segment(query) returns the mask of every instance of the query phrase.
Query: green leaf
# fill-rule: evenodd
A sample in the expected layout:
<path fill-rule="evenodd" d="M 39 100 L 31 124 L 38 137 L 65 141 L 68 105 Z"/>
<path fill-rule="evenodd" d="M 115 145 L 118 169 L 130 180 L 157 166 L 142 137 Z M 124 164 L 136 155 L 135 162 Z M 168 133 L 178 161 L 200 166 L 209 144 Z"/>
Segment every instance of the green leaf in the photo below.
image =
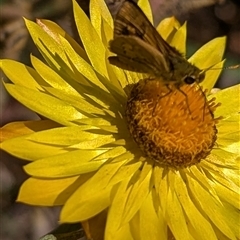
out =
<path fill-rule="evenodd" d="M 80 223 L 77 223 L 73 224 L 63 224 L 58 227 L 52 231 L 48 234 L 40 238 L 39 240 L 82 240 L 86 237 L 83 229 L 82 228 Z"/>

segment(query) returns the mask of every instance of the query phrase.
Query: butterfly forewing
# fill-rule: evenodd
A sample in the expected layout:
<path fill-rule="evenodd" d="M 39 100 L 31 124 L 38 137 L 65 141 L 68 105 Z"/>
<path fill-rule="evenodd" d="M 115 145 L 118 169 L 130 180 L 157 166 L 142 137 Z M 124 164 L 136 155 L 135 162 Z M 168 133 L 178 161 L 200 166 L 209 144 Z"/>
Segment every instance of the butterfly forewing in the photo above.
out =
<path fill-rule="evenodd" d="M 117 54 L 117 57 L 110 57 L 110 63 L 119 67 L 129 70 L 133 71 L 149 73 L 156 76 L 162 76 L 162 72 L 170 72 L 172 66 L 170 57 L 173 55 L 176 56 L 176 54 L 180 56 L 182 55 L 179 53 L 166 42 L 163 39 L 156 30 L 136 3 L 129 0 L 125 0 L 122 4 L 115 18 L 114 23 L 114 39 L 110 43 L 110 49 L 112 52 Z M 120 37 L 126 37 L 130 39 L 126 45 L 121 41 L 116 40 Z M 149 58 L 147 58 L 145 54 L 154 56 L 151 63 L 145 61 Z M 132 49 L 139 50 L 139 53 L 133 50 L 129 51 L 127 49 Z M 136 41 L 139 46 L 138 48 L 135 47 Z M 116 45 L 121 42 L 121 47 Z M 135 38 L 139 40 L 135 40 Z M 126 59 L 130 58 L 130 60 Z"/>
<path fill-rule="evenodd" d="M 157 51 L 150 45 L 133 36 L 121 36 L 110 42 L 110 47 L 111 51 L 117 54 L 117 56 L 109 58 L 110 63 L 119 67 L 127 70 L 134 71 L 142 73 L 147 73 L 151 75 L 158 76 L 160 69 L 165 69 L 168 67 L 163 65 L 165 62 L 161 53 Z"/>
<path fill-rule="evenodd" d="M 193 81 L 199 82 L 200 80 L 199 76 L 201 71 L 196 67 L 188 62 L 177 50 L 169 45 L 160 35 L 156 30 L 140 8 L 139 8 L 137 4 L 131 0 L 124 0 L 114 20 L 114 39 L 110 43 L 110 51 L 118 55 L 109 58 L 110 63 L 124 69 L 149 74 L 158 77 L 167 84 L 173 83 L 178 88 L 183 84 L 191 84 L 187 79 L 192 79 Z"/>
<path fill-rule="evenodd" d="M 162 54 L 166 55 L 167 54 L 165 46 L 161 46 L 167 44 L 158 33 L 143 12 L 138 6 L 136 3 L 131 1 L 125 0 L 123 3 L 116 16 L 114 24 L 114 38 L 118 38 L 116 37 L 123 35 L 132 36 L 130 35 L 135 36 L 141 39 L 155 48 L 159 50 Z"/>

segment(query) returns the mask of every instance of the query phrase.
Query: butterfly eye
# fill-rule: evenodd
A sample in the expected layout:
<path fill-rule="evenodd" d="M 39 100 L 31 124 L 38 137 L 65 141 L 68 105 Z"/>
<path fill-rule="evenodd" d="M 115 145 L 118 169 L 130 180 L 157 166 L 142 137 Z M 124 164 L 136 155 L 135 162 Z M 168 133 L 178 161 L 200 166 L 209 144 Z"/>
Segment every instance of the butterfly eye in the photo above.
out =
<path fill-rule="evenodd" d="M 185 83 L 190 85 L 191 84 L 195 82 L 196 81 L 195 77 L 191 76 L 186 76 L 184 79 L 184 81 Z"/>

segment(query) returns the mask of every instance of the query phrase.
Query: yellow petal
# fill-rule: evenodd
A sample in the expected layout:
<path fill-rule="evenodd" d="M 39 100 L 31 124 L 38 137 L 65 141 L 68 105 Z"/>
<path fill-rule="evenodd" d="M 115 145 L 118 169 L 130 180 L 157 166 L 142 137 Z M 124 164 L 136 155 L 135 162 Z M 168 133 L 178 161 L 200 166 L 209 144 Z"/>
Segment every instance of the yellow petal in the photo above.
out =
<path fill-rule="evenodd" d="M 80 56 L 75 51 L 66 39 L 62 37 L 60 37 L 61 44 L 64 49 L 66 55 L 68 59 L 69 64 L 70 64 L 73 71 L 68 71 L 68 75 L 70 75 L 75 81 L 85 85 L 89 87 L 92 86 L 92 83 L 97 84 L 95 85 L 99 87 L 109 94 L 110 93 L 106 91 L 106 89 L 103 85 L 99 80 L 98 76 L 97 76 L 94 68 L 86 61 Z M 78 89 L 79 86 L 75 84 L 74 87 Z M 85 77 L 90 81 L 88 81 L 83 77 Z M 78 92 L 86 92 L 81 90 Z"/>
<path fill-rule="evenodd" d="M 170 18 L 166 18 L 161 21 L 157 27 L 157 30 L 163 38 L 165 40 L 167 40 L 168 39 L 170 35 L 174 34 L 179 27 L 180 29 L 180 25 L 178 21 L 173 17 L 168 17 Z"/>
<path fill-rule="evenodd" d="M 155 209 L 153 205 L 153 201 L 152 194 L 149 194 L 143 203 L 143 204 L 138 212 L 131 221 L 131 226 L 130 224 L 135 239 L 143 240 L 147 239 L 156 240 L 162 239 L 160 240 L 167 240 L 167 229 L 166 224 L 160 221 L 156 213 Z"/>
<path fill-rule="evenodd" d="M 74 106 L 77 110 L 85 116 L 93 117 L 97 115 L 100 116 L 104 117 L 105 119 L 107 118 L 106 113 L 106 111 L 103 107 L 99 108 L 99 105 L 96 103 L 92 101 L 91 102 L 79 96 L 75 96 L 67 93 L 55 88 L 49 87 L 44 87 L 44 88 L 48 93 L 57 98 L 60 99 L 67 104 Z M 85 118 L 87 119 L 81 121 L 81 119 L 77 120 L 77 122 L 80 122 L 87 121 L 88 118 Z M 109 123 L 110 120 L 109 118 L 109 121 L 105 120 L 105 121 Z M 112 111 L 107 110 L 110 112 Z M 111 120 L 113 119 L 112 117 Z"/>
<path fill-rule="evenodd" d="M 60 90 L 65 93 L 65 92 L 69 94 L 70 95 L 79 97 L 79 94 L 73 87 L 69 85 L 67 81 L 62 78 L 54 71 L 50 67 L 46 65 L 34 56 L 31 56 L 31 62 L 33 66 L 40 76 L 51 86 L 55 88 Z M 47 84 L 44 85 L 47 86 Z"/>
<path fill-rule="evenodd" d="M 226 210 L 223 205 L 216 201 L 207 190 L 208 189 L 203 189 L 203 188 L 196 180 L 191 177 L 188 177 L 188 183 L 190 191 L 192 192 L 192 196 L 194 196 L 193 202 L 195 200 L 200 206 L 198 207 L 200 211 L 204 210 L 205 214 L 209 217 L 215 226 L 230 239 L 235 239 L 234 233 L 232 231 L 228 224 L 227 213 L 226 215 Z"/>
<path fill-rule="evenodd" d="M 137 163 L 121 166 L 123 167 L 120 167 L 117 173 L 117 174 L 114 175 L 110 181 L 109 184 L 113 185 L 123 180 L 123 179 L 127 179 L 135 174 L 137 170 L 141 167 L 142 163 L 140 162 L 135 162 Z"/>
<path fill-rule="evenodd" d="M 233 86 L 222 90 L 217 92 L 213 95 L 216 99 L 216 102 L 219 102 L 223 104 L 215 110 L 217 111 L 214 112 L 214 113 L 216 117 L 221 116 L 222 116 L 227 119 L 228 118 L 233 115 L 235 115 L 239 113 L 240 111 L 239 96 L 240 90 L 240 84 Z"/>
<path fill-rule="evenodd" d="M 159 204 L 161 209 L 160 215 L 159 218 L 162 218 L 161 214 L 162 212 L 165 217 L 167 199 L 168 188 L 168 184 L 167 175 L 165 172 L 166 170 L 163 168 L 156 166 L 154 168 L 154 178 L 156 189 L 157 196 L 159 200 Z"/>
<path fill-rule="evenodd" d="M 56 146 L 57 145 L 60 147 L 65 147 L 67 146 L 72 147 L 73 144 L 76 149 L 76 145 L 82 142 L 93 140 L 102 137 L 100 138 L 108 137 L 108 135 L 102 135 L 98 133 L 95 134 L 88 131 L 95 128 L 94 127 L 86 126 L 72 126 L 70 127 L 63 127 L 55 128 L 44 131 L 37 132 L 26 137 L 27 140 L 40 143 L 51 144 Z M 103 142 L 104 144 L 104 139 Z"/>
<path fill-rule="evenodd" d="M 102 189 L 100 190 L 94 186 L 93 185 L 92 189 L 94 193 L 92 191 L 91 197 L 82 196 L 86 193 L 87 194 L 89 193 L 85 190 L 84 193 L 78 194 L 79 191 L 77 189 L 74 193 L 65 204 L 62 210 L 60 217 L 60 221 L 63 222 L 76 222 L 83 221 L 92 217 L 96 215 L 108 207 L 110 203 L 109 199 L 110 191 L 112 189 Z"/>
<path fill-rule="evenodd" d="M 185 56 L 186 52 L 186 36 L 187 32 L 186 25 L 187 27 L 186 22 L 176 31 L 176 32 L 173 37 L 170 43 L 171 46 L 173 46 L 181 53 Z"/>
<path fill-rule="evenodd" d="M 226 37 L 219 37 L 210 41 L 203 46 L 196 52 L 194 54 L 191 58 L 188 59 L 189 61 L 202 69 L 208 68 L 220 62 L 222 59 L 225 48 L 226 41 Z"/>
<path fill-rule="evenodd" d="M 104 77 L 100 75 L 98 75 L 99 80 L 101 81 L 111 94 L 118 102 L 119 103 L 121 104 L 119 105 L 125 105 L 127 96 L 126 97 L 126 93 L 122 90 L 124 89 L 119 90 L 120 86 L 119 84 L 113 84 L 114 82 L 113 83 L 109 82 L 109 80 Z"/>
<path fill-rule="evenodd" d="M 218 69 L 207 70 L 206 73 L 205 79 L 202 84 L 202 85 L 210 91 L 215 84 L 222 70 L 223 65 L 224 61 L 222 61 L 222 58 L 224 53 L 226 41 L 226 37 L 220 37 L 212 40 L 207 43 L 203 46 L 196 52 L 195 52 L 193 56 L 188 59 L 189 61 L 197 66 L 202 70 L 207 69 L 210 67 L 216 68 L 220 68 Z"/>
<path fill-rule="evenodd" d="M 73 1 L 74 15 L 78 31 L 80 36 L 86 52 L 92 65 L 96 70 L 97 71 L 104 76 L 107 76 L 105 57 L 106 50 L 104 45 L 103 45 L 101 40 L 96 31 L 82 9 L 81 9 L 75 1 Z"/>
<path fill-rule="evenodd" d="M 25 171 L 30 175 L 37 177 L 47 177 L 51 178 L 68 177 L 77 175 L 94 171 L 98 169 L 107 159 L 103 159 L 96 161 L 90 161 L 95 157 L 107 150 L 77 150 L 73 151 L 59 155 L 56 155 L 51 157 L 38 160 L 31 163 L 25 166 L 24 167 Z"/>
<path fill-rule="evenodd" d="M 240 239 L 240 237 L 239 224 L 235 224 L 239 222 L 239 207 L 235 208 L 231 205 L 226 202 L 223 201 L 223 205 L 224 205 L 226 219 L 228 220 L 228 224 L 230 228 L 236 237 L 232 239 Z M 220 239 L 219 237 L 218 239 Z M 238 195 L 239 197 L 239 194 Z M 223 240 L 223 237 L 222 238 Z"/>
<path fill-rule="evenodd" d="M 12 96 L 30 109 L 34 111 L 35 111 L 41 115 L 53 120 L 61 124 L 66 125 L 73 125 L 75 124 L 71 123 L 73 120 L 78 119 L 84 117 L 81 113 L 76 110 L 75 108 L 59 99 L 57 99 L 45 93 L 32 90 L 28 88 L 14 85 L 12 84 L 5 84 L 5 86 L 7 90 Z M 31 99 L 29 99 L 29 96 L 31 96 Z"/>
<path fill-rule="evenodd" d="M 235 154 L 224 150 L 225 149 L 219 148 L 215 148 L 217 149 L 212 149 L 211 155 L 208 156 L 206 160 L 208 160 L 200 163 L 203 164 L 210 163 L 216 172 L 219 171 L 216 169 L 220 166 L 226 168 L 237 168 L 236 162 L 238 157 L 239 156 Z"/>
<path fill-rule="evenodd" d="M 226 136 L 230 135 L 231 133 L 234 134 L 240 131 L 240 129 L 238 128 L 240 120 L 240 116 L 238 114 L 234 114 L 225 119 L 221 120 L 217 126 L 218 130 L 218 133 L 219 139 Z M 236 138 L 235 141 L 240 141 L 240 139 L 238 138 Z"/>
<path fill-rule="evenodd" d="M 175 191 L 175 184 L 174 186 L 175 179 L 175 175 L 176 174 L 171 171 L 169 171 L 168 176 L 168 185 L 170 184 L 167 195 L 166 210 L 166 222 L 167 222 L 170 229 L 176 239 L 182 239 L 186 240 L 191 239 L 189 231 L 187 225 L 184 212 L 179 200 Z M 180 173 L 175 173 L 178 174 Z"/>
<path fill-rule="evenodd" d="M 122 88 L 123 89 L 124 89 L 126 85 L 130 84 L 130 81 L 132 84 L 132 78 L 128 77 L 126 72 L 128 71 L 123 71 L 123 70 L 119 68 L 109 64 L 108 66 L 107 64 L 108 71 L 110 71 L 109 68 L 111 68 L 119 82 Z M 129 75 L 131 74 L 129 73 L 128 73 Z"/>
<path fill-rule="evenodd" d="M 38 84 L 43 84 L 44 82 L 40 76 L 34 69 L 12 60 L 6 60 L 8 59 L 4 60 L 0 60 L 1 65 L 0 65 L 2 70 L 3 70 L 6 75 L 14 84 L 22 86 L 26 86 L 31 89 L 36 90 L 43 90 L 41 86 Z"/>
<path fill-rule="evenodd" d="M 125 163 L 121 161 L 121 162 L 112 163 L 103 165 L 95 174 L 95 175 L 81 186 L 71 197 L 68 201 L 63 209 L 61 217 L 62 221 L 74 221 L 81 220 L 79 221 L 85 220 L 95 215 L 107 207 L 110 203 L 110 192 L 112 188 L 116 181 L 111 181 L 118 172 L 119 168 Z M 122 179 L 127 176 L 121 173 Z"/>
<path fill-rule="evenodd" d="M 120 240 L 125 239 L 130 240 L 134 240 L 133 236 L 132 235 L 131 230 L 129 226 L 129 224 L 125 224 L 127 225 L 122 226 L 117 232 L 112 240 Z"/>
<path fill-rule="evenodd" d="M 218 125 L 218 143 L 221 148 L 229 152 L 239 155 L 240 143 L 239 135 L 240 133 L 239 122 L 240 124 L 240 116 L 239 114 L 235 114 L 222 120 L 221 121 Z"/>
<path fill-rule="evenodd" d="M 37 143 L 30 140 L 24 139 L 29 135 L 26 135 L 26 136 L 14 138 L 7 140 L 2 143 L 1 144 L 1 149 L 2 149 L 10 154 L 19 158 L 32 161 L 43 158 L 56 155 L 65 153 L 69 151 L 69 150 L 61 148 L 57 145 L 57 146 L 43 144 L 41 143 Z"/>
<path fill-rule="evenodd" d="M 89 63 L 89 60 L 87 55 L 83 48 L 69 35 L 58 25 L 56 23 L 49 20 L 41 19 L 37 19 L 37 24 L 41 26 L 41 29 L 42 27 L 44 31 L 51 35 L 52 34 L 57 35 L 55 36 L 59 38 L 60 41 L 59 35 L 60 35 L 66 39 L 71 45 L 74 49 L 76 53 L 82 57 L 83 59 Z"/>
<path fill-rule="evenodd" d="M 82 221 L 87 219 L 95 215 L 109 206 L 110 202 L 110 192 L 113 186 L 109 183 L 112 178 L 117 172 L 120 167 L 125 163 L 123 162 L 117 162 L 115 163 L 105 164 L 97 171 L 95 175 L 80 187 L 71 197 L 67 202 L 62 211 L 61 216 L 61 221 L 65 221 L 70 222 L 80 220 L 78 221 Z"/>
<path fill-rule="evenodd" d="M 75 121 L 77 122 L 93 126 L 99 126 L 99 128 L 102 126 L 106 126 L 107 128 L 107 126 L 116 128 L 116 121 L 117 123 L 116 119 L 110 117 L 106 117 L 106 118 L 105 120 L 105 116 L 102 118 L 98 118 L 94 117 L 90 118 L 82 119 Z M 122 119 L 119 121 L 122 122 Z M 111 121 L 112 119 L 112 123 Z"/>
<path fill-rule="evenodd" d="M 136 212 L 137 212 L 148 195 L 150 191 L 151 187 L 150 181 L 152 170 L 152 166 L 150 165 L 145 164 L 142 169 L 139 177 L 133 185 L 125 206 L 123 218 L 123 224 L 129 222 Z"/>
<path fill-rule="evenodd" d="M 180 202 L 189 221 L 188 225 L 191 225 L 193 232 L 192 234 L 194 239 L 198 238 L 203 240 L 206 239 L 217 240 L 217 238 L 213 229 L 210 223 L 209 222 L 196 207 L 193 203 L 185 184 L 182 178 L 179 174 L 175 174 L 175 188 L 176 194 Z"/>
<path fill-rule="evenodd" d="M 25 23 L 32 38 L 35 44 L 38 48 L 42 55 L 50 66 L 54 68 L 59 70 L 63 68 L 63 63 L 67 64 L 67 59 L 64 50 L 60 44 L 39 26 L 35 23 L 25 19 Z"/>
<path fill-rule="evenodd" d="M 128 197 L 131 190 L 131 186 L 128 187 L 129 183 L 130 177 L 129 177 L 120 182 L 118 185 L 113 188 L 111 196 L 112 196 L 111 204 L 109 208 L 108 216 L 107 221 L 105 233 L 106 233 L 105 236 L 106 240 L 111 240 L 115 238 L 115 236 L 121 228 L 121 225 L 124 208 Z M 128 225 L 129 224 L 125 224 L 124 226 Z"/>
<path fill-rule="evenodd" d="M 109 235 L 109 233 L 106 229 L 105 232 L 105 238 L 103 239 L 108 240 L 108 239 L 115 240 L 124 240 L 122 239 L 132 240 L 137 239 L 132 236 L 132 232 L 130 227 L 129 224 L 125 224 L 125 225 L 116 230 L 114 235 L 110 237 L 108 237 Z"/>
<path fill-rule="evenodd" d="M 70 177 L 72 178 L 56 179 L 46 179 L 30 178 L 25 181 L 22 185 L 19 192 L 17 200 L 18 202 L 22 202 L 27 204 L 43 206 L 52 206 L 63 205 L 69 197 L 76 189 L 80 185 L 80 181 L 79 177 Z"/>
<path fill-rule="evenodd" d="M 113 39 L 113 29 L 112 24 L 110 25 L 103 17 L 102 19 L 102 29 L 101 33 L 102 37 L 102 41 L 105 46 L 108 46 L 109 45 L 109 41 Z M 109 52 L 110 54 L 110 50 L 108 49 L 106 49 L 108 54 Z"/>
<path fill-rule="evenodd" d="M 139 0 L 138 3 L 138 5 L 142 10 L 152 24 L 153 24 L 153 17 L 151 7 L 149 1 L 143 0 Z"/>
<path fill-rule="evenodd" d="M 205 72 L 205 77 L 204 81 L 199 85 L 203 86 L 203 89 L 207 89 L 208 90 L 207 94 L 209 94 L 209 93 L 215 85 L 222 71 L 225 61 L 225 60 L 222 61 L 218 63 L 219 64 L 214 65 L 213 69 L 211 69 Z"/>
<path fill-rule="evenodd" d="M 90 3 L 90 8 L 89 6 L 91 22 L 93 26 L 98 34 L 98 35 L 101 39 L 102 33 L 102 21 L 105 20 L 113 29 L 113 22 L 112 17 L 107 7 L 105 2 L 102 0 L 91 0 Z"/>
<path fill-rule="evenodd" d="M 224 180 L 218 176 L 212 174 L 210 174 L 214 176 L 214 179 L 220 183 L 218 184 L 212 183 L 218 195 L 223 199 L 237 209 L 238 209 L 239 205 L 239 186 L 235 185 L 231 182 L 230 181 L 226 181 L 226 177 Z M 235 171 L 234 174 L 235 175 L 236 175 Z M 228 177 L 230 174 L 229 172 Z"/>
<path fill-rule="evenodd" d="M 223 134 L 220 138 L 220 133 L 219 135 L 218 142 L 219 146 L 227 151 L 237 154 L 239 154 L 240 144 L 239 133 L 240 135 L 240 130 L 233 132 L 235 130 L 231 129 L 231 130 L 227 135 L 226 133 L 223 137 Z M 235 125 L 237 127 L 234 129 L 238 129 L 239 123 L 240 121 L 233 123 L 238 123 L 238 127 L 237 124 L 232 124 Z M 237 117 L 239 117 L 239 121 L 240 120 L 240 116 Z"/>
<path fill-rule="evenodd" d="M 209 191 L 216 200 L 220 202 L 220 200 L 215 190 L 214 186 L 211 185 L 211 181 L 206 178 L 206 175 L 204 173 L 204 167 L 200 164 L 197 166 L 191 166 L 190 171 L 186 173 L 193 177 L 197 178 L 205 188 L 209 190 Z"/>
<path fill-rule="evenodd" d="M 42 120 L 40 121 L 31 121 L 15 122 L 9 123 L 1 128 L 1 133 L 0 140 L 1 142 L 13 138 L 30 134 L 36 132 L 44 130 L 51 129 L 57 127 L 61 126 L 60 125 L 50 120 Z"/>

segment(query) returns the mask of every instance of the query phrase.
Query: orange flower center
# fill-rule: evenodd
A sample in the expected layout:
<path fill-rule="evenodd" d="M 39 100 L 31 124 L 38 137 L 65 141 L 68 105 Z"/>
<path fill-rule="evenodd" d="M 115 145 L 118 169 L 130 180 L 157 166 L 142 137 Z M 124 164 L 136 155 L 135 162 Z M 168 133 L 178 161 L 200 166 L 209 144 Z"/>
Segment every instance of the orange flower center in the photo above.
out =
<path fill-rule="evenodd" d="M 199 162 L 207 157 L 211 151 L 217 139 L 217 131 L 216 124 L 219 119 L 214 119 L 213 113 L 218 105 L 212 100 L 208 101 L 202 89 L 197 84 L 185 85 L 178 89 L 173 86 L 165 86 L 160 79 L 145 79 L 139 81 L 132 89 L 127 103 L 126 114 L 129 129 L 131 134 L 135 141 L 144 153 L 145 156 L 149 157 L 161 165 L 169 166 L 175 168 L 180 168 L 190 166 Z"/>

